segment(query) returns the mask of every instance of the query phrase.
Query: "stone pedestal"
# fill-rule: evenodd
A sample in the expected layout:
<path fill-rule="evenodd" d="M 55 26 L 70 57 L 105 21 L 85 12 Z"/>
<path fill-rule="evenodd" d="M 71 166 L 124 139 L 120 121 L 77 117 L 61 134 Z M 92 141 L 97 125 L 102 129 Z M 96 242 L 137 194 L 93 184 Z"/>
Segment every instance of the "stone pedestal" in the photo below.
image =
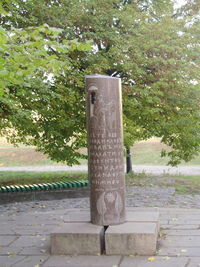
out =
<path fill-rule="evenodd" d="M 75 211 L 70 213 L 69 222 L 64 223 L 60 228 L 55 230 L 51 235 L 51 253 L 55 255 L 95 255 L 103 253 L 107 255 L 113 255 L 117 254 L 122 255 L 154 255 L 156 251 L 156 246 L 159 229 L 159 216 L 158 212 L 128 212 L 127 217 L 127 222 L 123 224 L 110 226 L 107 228 L 95 225 L 87 221 L 89 218 L 89 212 L 78 212 Z"/>
<path fill-rule="evenodd" d="M 88 144 L 88 171 L 91 190 L 90 191 L 90 219 L 88 223 L 82 221 L 74 223 L 65 223 L 62 227 L 51 234 L 51 250 L 52 254 L 61 254 L 68 255 L 79 254 L 94 255 L 102 253 L 109 255 L 114 254 L 127 255 L 131 254 L 146 255 L 151 255 L 155 253 L 159 227 L 158 222 L 158 215 L 142 214 L 130 214 L 131 221 L 126 222 L 125 209 L 125 180 L 123 156 L 123 138 L 122 113 L 121 79 L 102 75 L 88 75 L 86 78 L 87 120 Z M 88 217 L 82 216 L 84 220 Z"/>
<path fill-rule="evenodd" d="M 52 233 L 50 238 L 51 242 L 51 253 L 55 255 L 94 255 L 101 254 L 102 244 L 102 239 L 104 235 L 104 227 L 95 225 L 85 222 L 80 222 L 76 223 L 66 223 L 57 229 Z"/>
<path fill-rule="evenodd" d="M 105 234 L 105 246 L 107 255 L 154 255 L 156 251 L 157 237 L 157 227 L 156 223 L 127 222 L 123 224 L 114 226 L 109 226 Z"/>

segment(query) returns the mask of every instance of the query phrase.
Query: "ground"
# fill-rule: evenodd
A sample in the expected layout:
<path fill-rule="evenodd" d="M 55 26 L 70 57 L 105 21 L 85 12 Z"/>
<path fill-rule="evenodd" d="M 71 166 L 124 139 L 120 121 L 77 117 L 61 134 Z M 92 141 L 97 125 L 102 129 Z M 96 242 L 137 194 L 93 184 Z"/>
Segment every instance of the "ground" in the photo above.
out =
<path fill-rule="evenodd" d="M 68 194 L 66 191 L 66 198 L 59 200 L 43 201 L 17 202 L 0 205 L 0 267 L 95 267 L 166 267 L 170 266 L 177 267 L 200 267 L 200 189 L 199 184 L 200 166 L 182 166 L 178 169 L 170 169 L 174 171 L 180 170 L 189 171 L 193 170 L 197 176 L 184 177 L 168 175 L 160 176 L 145 175 L 145 164 L 147 164 L 152 157 L 154 166 L 147 166 L 148 170 L 154 170 L 158 174 L 169 167 L 154 164 L 165 164 L 160 161 L 159 156 L 153 157 L 152 155 L 158 155 L 162 145 L 156 140 L 152 140 L 147 143 L 140 143 L 135 146 L 133 150 L 137 157 L 143 165 L 134 165 L 135 168 L 144 168 L 140 175 L 134 178 L 130 177 L 127 178 L 127 193 L 126 202 L 127 212 L 132 211 L 160 211 L 160 218 L 161 230 L 156 255 L 141 257 L 134 255 L 124 256 L 120 255 L 110 256 L 50 256 L 50 248 L 49 235 L 57 226 L 68 220 L 70 214 L 75 213 L 82 216 L 87 222 L 89 219 L 89 199 L 88 194 L 81 198 L 77 198 L 75 194 L 73 198 L 67 198 Z M 27 165 L 31 160 L 31 165 L 45 165 L 48 170 L 51 162 L 43 155 L 34 151 L 34 148 L 14 148 L 6 143 L 1 141 L 0 148 L 0 162 L 2 171 L 5 166 Z M 56 168 L 67 168 L 64 166 L 51 166 L 52 170 L 56 170 Z M 200 159 L 198 158 L 192 163 L 199 165 Z M 143 157 L 145 151 L 147 151 L 147 156 Z"/>
<path fill-rule="evenodd" d="M 0 207 L 0 266 L 5 267 L 103 267 L 166 267 L 170 266 L 177 267 L 198 267 L 200 263 L 200 213 L 199 209 L 161 208 L 163 207 L 145 207 L 142 205 L 166 205 L 170 198 L 174 194 L 173 190 L 167 191 L 164 189 L 160 191 L 160 195 L 156 195 L 150 188 L 143 188 L 143 191 L 138 191 L 138 188 L 129 188 L 127 200 L 127 212 L 142 211 L 158 211 L 160 214 L 160 220 L 161 228 L 156 255 L 150 255 L 141 257 L 136 255 L 130 255 L 126 256 L 120 255 L 107 256 L 103 255 L 85 256 L 52 256 L 50 253 L 50 243 L 49 234 L 56 228 L 63 223 L 68 221 L 72 217 L 80 217 L 85 221 L 89 221 L 89 199 L 87 198 L 49 201 L 8 204 Z M 183 207 L 185 203 L 179 202 Z M 141 207 L 132 207 L 136 205 Z M 174 207 L 176 205 L 170 204 Z"/>

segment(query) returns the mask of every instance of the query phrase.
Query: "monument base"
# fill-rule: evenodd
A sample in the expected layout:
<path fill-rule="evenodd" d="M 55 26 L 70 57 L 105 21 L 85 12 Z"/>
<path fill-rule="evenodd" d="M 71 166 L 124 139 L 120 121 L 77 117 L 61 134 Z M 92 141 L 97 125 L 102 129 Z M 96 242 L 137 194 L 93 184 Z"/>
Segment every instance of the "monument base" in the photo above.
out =
<path fill-rule="evenodd" d="M 89 212 L 80 212 L 77 218 L 77 212 L 72 212 L 63 225 L 51 233 L 51 253 L 54 255 L 98 255 L 102 254 L 111 255 L 153 255 L 156 253 L 156 247 L 159 230 L 159 212 L 140 212 L 128 212 L 127 217 L 127 222 L 123 224 L 110 226 L 107 227 L 94 225 L 89 222 Z"/>
<path fill-rule="evenodd" d="M 156 251 L 157 237 L 157 227 L 156 223 L 140 222 L 129 222 L 116 226 L 109 226 L 105 233 L 105 240 L 106 254 L 109 255 L 154 255 Z"/>
<path fill-rule="evenodd" d="M 51 254 L 56 255 L 92 255 L 101 254 L 102 252 L 104 233 L 104 227 L 95 225 L 87 222 L 79 222 L 77 223 L 66 223 L 54 231 L 51 235 Z"/>

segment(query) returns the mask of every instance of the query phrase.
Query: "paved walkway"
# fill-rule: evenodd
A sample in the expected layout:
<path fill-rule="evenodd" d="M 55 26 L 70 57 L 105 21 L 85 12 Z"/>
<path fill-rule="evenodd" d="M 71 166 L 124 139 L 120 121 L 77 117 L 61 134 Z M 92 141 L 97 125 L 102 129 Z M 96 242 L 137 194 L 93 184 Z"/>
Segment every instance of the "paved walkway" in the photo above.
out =
<path fill-rule="evenodd" d="M 34 210 L 30 212 L 19 210 L 16 203 L 12 208 L 6 212 L 3 207 L 3 212 L 0 213 L 0 266 L 3 267 L 90 267 L 167 267 L 171 266 L 176 267 L 195 267 L 200 266 L 200 210 L 196 209 L 153 208 L 142 207 L 144 208 L 127 207 L 127 211 L 160 211 L 160 221 L 162 229 L 157 250 L 157 255 L 152 257 L 146 256 L 141 257 L 132 255 L 126 256 L 117 255 L 111 256 L 50 256 L 50 246 L 49 235 L 58 225 L 68 221 L 71 214 L 75 213 L 83 217 L 85 221 L 89 221 L 89 214 L 88 209 L 71 209 L 67 207 L 64 209 L 59 209 L 48 211 L 43 206 L 43 211 Z M 36 203 L 32 203 L 32 206 L 37 206 Z"/>
<path fill-rule="evenodd" d="M 152 165 L 154 166 L 148 165 L 133 165 L 133 171 L 137 173 L 144 173 L 156 175 L 168 174 L 172 174 L 179 175 L 179 174 L 184 175 L 200 175 L 200 166 L 182 166 L 174 167 L 164 166 L 160 166 Z M 0 171 L 87 171 L 87 165 L 75 165 L 71 167 L 69 166 L 64 166 L 54 165 L 56 166 L 50 165 L 52 166 L 34 166 L 14 167 L 0 167 Z"/>
<path fill-rule="evenodd" d="M 200 195 L 176 195 L 174 187 L 164 187 L 155 186 L 151 187 L 128 187 L 126 203 L 127 211 L 160 211 L 161 235 L 158 244 L 157 255 L 152 257 L 141 257 L 132 255 L 126 256 L 117 255 L 111 256 L 50 256 L 50 246 L 49 235 L 59 225 L 69 220 L 70 216 L 81 216 L 85 221 L 89 221 L 89 198 L 68 198 L 60 200 L 11 203 L 4 205 L 0 205 L 0 267 L 102 267 L 167 267 L 171 266 L 176 267 L 200 267 L 200 209 L 195 209 L 200 207 Z"/>

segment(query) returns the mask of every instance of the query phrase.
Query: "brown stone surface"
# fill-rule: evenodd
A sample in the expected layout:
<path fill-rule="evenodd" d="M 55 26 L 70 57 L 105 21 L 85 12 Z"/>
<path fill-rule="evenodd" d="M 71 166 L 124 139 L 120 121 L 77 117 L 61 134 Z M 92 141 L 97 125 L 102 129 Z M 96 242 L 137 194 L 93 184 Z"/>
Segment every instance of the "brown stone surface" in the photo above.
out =
<path fill-rule="evenodd" d="M 87 96 L 87 118 L 88 140 L 88 151 L 89 159 L 88 163 L 89 177 L 91 185 L 91 195 L 90 199 L 91 205 L 91 222 L 98 225 L 111 225 L 125 223 L 125 183 L 124 174 L 123 151 L 122 115 L 121 86 L 121 80 L 117 78 L 99 75 L 86 76 Z"/>

